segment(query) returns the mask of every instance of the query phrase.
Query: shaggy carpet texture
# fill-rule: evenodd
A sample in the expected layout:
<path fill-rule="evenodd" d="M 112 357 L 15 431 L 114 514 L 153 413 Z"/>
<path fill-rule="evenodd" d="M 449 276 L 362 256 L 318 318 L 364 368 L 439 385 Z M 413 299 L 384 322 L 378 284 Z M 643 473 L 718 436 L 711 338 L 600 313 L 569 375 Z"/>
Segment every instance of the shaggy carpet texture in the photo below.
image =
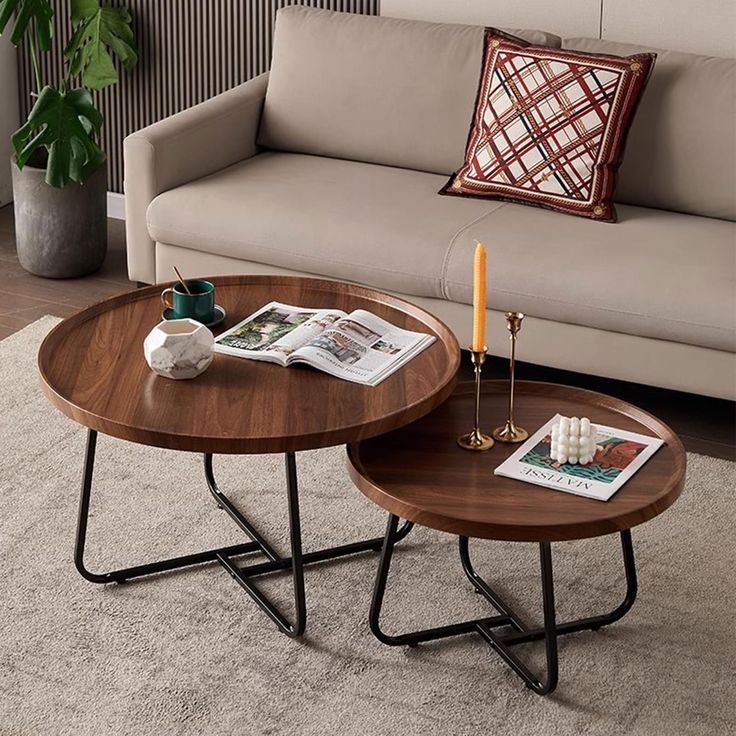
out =
<path fill-rule="evenodd" d="M 0 343 L 0 563 L 3 567 L 0 606 L 0 732 L 3 736 L 224 734 L 324 736 L 433 735 L 713 735 L 735 733 L 734 533 L 736 464 L 690 454 L 686 491 L 672 509 L 633 532 L 640 582 L 640 595 L 628 617 L 608 628 L 561 638 L 559 690 L 547 699 L 534 695 L 477 636 L 466 636 L 405 650 L 382 645 L 370 634 L 366 618 L 378 557 L 369 554 L 307 569 L 308 634 L 297 642 L 282 635 L 219 565 L 204 566 L 118 586 L 91 585 L 78 575 L 71 560 L 86 430 L 52 408 L 39 391 L 34 360 L 39 343 L 56 320 L 45 318 Z M 241 541 L 242 536 L 205 490 L 200 457 L 99 438 L 87 556 L 88 568 L 98 571 Z M 461 570 L 455 537 L 417 527 L 397 551 L 386 598 L 384 628 L 393 633 L 489 613 L 487 603 L 472 591 Z M 383 533 L 386 515 L 350 486 L 343 448 L 298 455 L 305 549 Z M 625 586 L 617 536 L 553 545 L 559 620 L 609 610 L 619 603 Z M 220 484 L 284 554 L 288 540 L 282 457 L 216 457 L 215 468 Z M 541 605 L 536 545 L 477 541 L 471 544 L 478 570 L 538 623 Z M 277 575 L 263 584 L 289 610 L 289 576 Z M 542 662 L 539 644 L 521 649 L 536 666 Z"/>

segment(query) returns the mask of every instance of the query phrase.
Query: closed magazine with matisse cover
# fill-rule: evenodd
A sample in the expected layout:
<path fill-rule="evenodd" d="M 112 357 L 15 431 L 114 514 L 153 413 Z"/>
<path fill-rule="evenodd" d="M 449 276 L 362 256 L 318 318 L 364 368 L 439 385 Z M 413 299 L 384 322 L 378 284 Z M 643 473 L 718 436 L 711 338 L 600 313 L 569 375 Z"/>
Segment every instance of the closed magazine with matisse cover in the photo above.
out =
<path fill-rule="evenodd" d="M 494 470 L 495 474 L 552 489 L 603 501 L 609 500 L 653 455 L 664 443 L 660 439 L 596 424 L 595 449 L 592 462 L 586 465 L 557 462 L 550 457 L 552 427 L 561 419 L 559 414 L 553 417 L 508 458 Z"/>

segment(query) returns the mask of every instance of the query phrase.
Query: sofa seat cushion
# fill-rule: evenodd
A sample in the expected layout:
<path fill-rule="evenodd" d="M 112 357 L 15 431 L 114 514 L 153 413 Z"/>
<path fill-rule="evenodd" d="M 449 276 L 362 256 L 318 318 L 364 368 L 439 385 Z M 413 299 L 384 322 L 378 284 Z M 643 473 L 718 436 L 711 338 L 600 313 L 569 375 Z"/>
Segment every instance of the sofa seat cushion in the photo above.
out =
<path fill-rule="evenodd" d="M 505 204 L 466 230 L 455 241 L 446 261 L 445 299 L 472 304 L 472 256 L 476 238 L 488 245 L 488 307 L 501 310 L 517 310 L 545 319 L 736 352 L 736 226 L 731 222 L 619 204 L 619 222 L 612 226 L 515 204 Z"/>
<path fill-rule="evenodd" d="M 161 194 L 152 201 L 147 214 L 150 236 L 158 242 L 367 284 L 412 295 L 441 297 L 444 259 L 451 241 L 464 227 L 493 210 L 500 203 L 444 198 L 435 194 L 445 177 L 402 169 L 297 154 L 266 152 L 202 179 Z"/>

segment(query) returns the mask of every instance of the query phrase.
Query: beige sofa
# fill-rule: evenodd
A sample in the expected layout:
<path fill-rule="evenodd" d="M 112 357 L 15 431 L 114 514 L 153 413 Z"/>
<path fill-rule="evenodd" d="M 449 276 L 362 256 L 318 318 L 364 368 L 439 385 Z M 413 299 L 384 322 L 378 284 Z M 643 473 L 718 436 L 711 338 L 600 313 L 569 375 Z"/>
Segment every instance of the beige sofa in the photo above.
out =
<path fill-rule="evenodd" d="M 606 224 L 515 204 L 437 196 L 448 175 L 461 164 L 480 74 L 483 28 L 370 17 L 293 7 L 278 12 L 272 72 L 132 135 L 125 142 L 126 213 L 130 278 L 147 283 L 170 280 L 172 263 L 188 274 L 267 273 L 313 274 L 365 283 L 403 296 L 431 310 L 450 325 L 463 345 L 469 343 L 472 251 L 477 238 L 489 247 L 488 311 L 490 352 L 503 355 L 507 348 L 502 312 L 517 309 L 527 314 L 519 358 L 541 364 L 736 400 L 736 223 L 735 61 L 662 51 L 631 132 L 618 190 L 619 223 Z M 564 47 L 620 53 L 640 48 L 590 39 L 565 39 Z M 538 44 L 560 45 L 561 39 L 543 32 L 511 30 Z"/>

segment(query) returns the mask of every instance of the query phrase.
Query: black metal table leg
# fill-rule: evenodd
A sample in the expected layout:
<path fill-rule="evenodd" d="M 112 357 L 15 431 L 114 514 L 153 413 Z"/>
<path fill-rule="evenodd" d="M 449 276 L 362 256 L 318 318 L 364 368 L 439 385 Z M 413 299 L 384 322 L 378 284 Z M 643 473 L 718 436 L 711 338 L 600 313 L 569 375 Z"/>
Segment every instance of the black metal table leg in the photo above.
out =
<path fill-rule="evenodd" d="M 302 549 L 298 489 L 295 454 L 286 452 L 286 465 L 291 557 L 289 566 L 292 572 L 295 606 L 295 620 L 292 624 L 269 598 L 224 554 L 218 555 L 218 559 L 225 568 L 278 627 L 281 632 L 291 637 L 297 637 L 303 635 L 306 625 L 306 608 L 304 578 L 304 565 Z"/>
<path fill-rule="evenodd" d="M 304 576 L 304 565 L 338 558 L 366 551 L 375 550 L 382 540 L 377 538 L 347 544 L 303 554 L 302 548 L 296 463 L 294 453 L 286 453 L 286 460 L 291 557 L 285 558 L 271 558 L 269 562 L 239 567 L 232 562 L 225 553 L 217 556 L 220 562 L 286 636 L 296 637 L 302 635 L 306 626 L 306 610 Z M 288 569 L 292 571 L 295 602 L 295 620 L 292 625 L 288 620 L 251 579 L 259 575 Z M 414 525 L 410 522 L 405 522 L 397 536 L 405 537 Z M 225 504 L 227 510 L 229 501 L 220 493 L 215 496 Z"/>
<path fill-rule="evenodd" d="M 637 581 L 632 540 L 630 530 L 623 530 L 620 534 L 626 581 L 626 591 L 623 601 L 609 613 L 574 620 L 556 624 L 557 635 L 573 633 L 585 630 L 598 630 L 602 627 L 613 623 L 622 618 L 631 608 L 635 602 L 637 591 Z M 529 628 L 520 632 L 513 632 L 503 635 L 500 640 L 508 644 L 519 644 L 543 639 L 545 635 L 545 628 Z"/>
<path fill-rule="evenodd" d="M 473 566 L 470 558 L 469 547 L 469 538 L 461 536 L 458 538 L 460 558 L 463 570 L 477 592 L 483 595 L 495 608 L 508 616 L 511 627 L 518 631 L 523 631 L 528 629 L 521 616 L 512 609 L 503 599 L 477 572 Z"/>
<path fill-rule="evenodd" d="M 88 522 L 90 499 L 96 450 L 97 431 L 89 429 L 87 439 L 83 478 L 79 509 L 74 557 L 77 570 L 88 581 L 96 583 L 124 582 L 134 578 L 218 560 L 218 555 L 223 554 L 234 556 L 256 552 L 265 552 L 255 540 L 245 544 L 233 545 L 163 560 L 102 573 L 92 573 L 85 567 L 84 554 Z"/>
<path fill-rule="evenodd" d="M 369 623 L 372 633 L 383 643 L 393 646 L 407 645 L 414 646 L 422 642 L 475 632 L 479 622 L 475 620 L 468 621 L 397 635 L 390 635 L 383 632 L 380 626 L 380 614 L 385 594 L 385 590 L 397 535 L 398 517 L 390 513 L 388 520 L 381 557 L 375 583 L 369 618 Z M 510 619 L 508 615 L 503 614 L 480 620 L 489 627 L 500 626 L 510 624 Z"/>
<path fill-rule="evenodd" d="M 368 551 L 379 551 L 383 542 L 382 536 L 313 551 L 303 554 L 302 546 L 296 461 L 295 453 L 285 453 L 289 520 L 290 557 L 282 557 L 217 485 L 214 475 L 212 454 L 204 454 L 205 477 L 209 489 L 218 504 L 248 536 L 251 541 L 102 573 L 91 572 L 85 567 L 84 558 L 97 439 L 97 431 L 88 430 L 75 545 L 75 565 L 80 574 L 90 582 L 102 584 L 114 582 L 123 583 L 134 578 L 210 562 L 219 562 L 247 592 L 283 633 L 294 638 L 303 634 L 306 624 L 306 607 L 304 577 L 304 565 L 322 562 Z M 293 623 L 288 620 L 250 578 L 260 575 L 291 569 L 295 604 L 295 617 Z M 239 567 L 236 563 L 236 557 L 252 553 L 264 554 L 268 561 Z M 404 538 L 414 525 L 407 520 L 396 534 L 395 541 Z"/>
<path fill-rule="evenodd" d="M 556 688 L 558 680 L 558 668 L 557 637 L 551 553 L 551 548 L 549 542 L 540 543 L 540 557 L 543 597 L 544 635 L 546 655 L 547 677 L 544 682 L 533 675 L 529 669 L 511 649 L 506 641 L 481 623 L 477 627 L 480 634 L 513 670 L 520 676 L 527 686 L 539 695 L 545 695 L 551 693 Z"/>
<path fill-rule="evenodd" d="M 205 453 L 204 458 L 205 477 L 209 489 L 219 507 L 226 511 L 233 520 L 252 540 L 258 544 L 263 554 L 271 560 L 281 559 L 279 555 L 249 521 L 221 490 L 215 480 L 213 468 L 213 456 Z"/>
<path fill-rule="evenodd" d="M 558 660 L 557 637 L 561 634 L 571 633 L 587 629 L 598 629 L 619 619 L 629 611 L 636 597 L 637 585 L 634 556 L 630 530 L 625 530 L 620 533 L 627 586 L 623 602 L 609 613 L 558 624 L 556 620 L 551 545 L 547 542 L 539 543 L 544 624 L 537 628 L 529 628 L 521 618 L 477 572 L 471 563 L 468 538 L 459 537 L 459 549 L 463 570 L 474 587 L 501 615 L 487 618 L 474 619 L 419 631 L 392 635 L 385 633 L 380 626 L 380 618 L 398 525 L 398 517 L 389 514 L 382 552 L 374 587 L 369 617 L 370 630 L 381 642 L 393 646 L 407 645 L 414 646 L 421 642 L 470 633 L 478 633 L 523 680 L 528 687 L 538 694 L 543 695 L 553 692 L 558 684 Z M 547 675 L 544 680 L 536 677 L 511 649 L 512 645 L 544 639 L 545 645 Z M 508 626 L 513 631 L 502 633 L 494 630 L 501 626 Z"/>

